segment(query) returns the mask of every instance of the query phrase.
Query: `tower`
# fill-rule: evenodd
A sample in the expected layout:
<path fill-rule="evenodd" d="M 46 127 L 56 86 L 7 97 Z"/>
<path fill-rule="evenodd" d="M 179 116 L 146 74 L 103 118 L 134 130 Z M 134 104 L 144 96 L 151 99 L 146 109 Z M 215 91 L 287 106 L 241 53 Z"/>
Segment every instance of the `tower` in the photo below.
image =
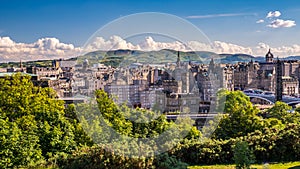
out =
<path fill-rule="evenodd" d="M 273 61 L 274 56 L 273 55 L 271 52 L 270 48 L 268 52 L 266 55 L 266 62 L 268 63 L 272 63 Z"/>
<path fill-rule="evenodd" d="M 87 70 L 88 66 L 89 68 L 89 63 L 88 59 L 85 59 L 83 62 L 83 70 Z"/>
<path fill-rule="evenodd" d="M 177 67 L 180 67 L 180 51 L 178 51 L 177 54 L 177 61 L 176 64 L 177 62 Z"/>
<path fill-rule="evenodd" d="M 52 66 L 55 68 L 59 68 L 60 66 L 60 64 L 58 60 L 53 60 L 52 62 Z"/>
<path fill-rule="evenodd" d="M 215 69 L 215 65 L 214 60 L 215 59 L 211 58 L 208 69 L 209 72 L 213 72 Z"/>
<path fill-rule="evenodd" d="M 278 58 L 276 64 L 276 88 L 275 97 L 275 101 L 282 101 L 283 83 L 282 85 L 282 60 L 281 62 Z"/>
<path fill-rule="evenodd" d="M 21 58 L 20 61 L 20 68 L 23 69 L 23 66 Z"/>

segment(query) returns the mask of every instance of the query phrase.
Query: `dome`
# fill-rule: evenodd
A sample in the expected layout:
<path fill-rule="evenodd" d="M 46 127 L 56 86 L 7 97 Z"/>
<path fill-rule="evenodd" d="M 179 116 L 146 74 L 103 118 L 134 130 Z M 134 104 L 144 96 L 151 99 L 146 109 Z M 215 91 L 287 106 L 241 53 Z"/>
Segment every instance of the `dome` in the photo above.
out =
<path fill-rule="evenodd" d="M 266 62 L 268 63 L 273 62 L 274 55 L 272 54 L 270 48 L 268 52 L 266 55 Z"/>

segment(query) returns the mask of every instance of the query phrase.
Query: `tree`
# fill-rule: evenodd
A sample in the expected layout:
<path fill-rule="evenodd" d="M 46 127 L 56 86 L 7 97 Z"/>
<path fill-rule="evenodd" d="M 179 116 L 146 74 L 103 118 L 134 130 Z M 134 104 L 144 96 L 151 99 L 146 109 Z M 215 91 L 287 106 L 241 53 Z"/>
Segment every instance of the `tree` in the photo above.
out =
<path fill-rule="evenodd" d="M 70 104 L 66 107 L 65 111 L 65 115 L 69 121 L 74 127 L 74 139 L 79 146 L 84 145 L 92 146 L 94 144 L 92 138 L 90 138 L 88 134 L 85 132 L 88 130 L 84 130 L 83 126 L 83 123 L 80 123 L 78 116 L 82 117 L 82 113 L 79 114 L 76 110 L 76 106 L 74 104 Z M 85 111 L 88 109 L 82 108 L 81 107 L 82 111 L 84 109 Z"/>
<path fill-rule="evenodd" d="M 129 135 L 132 128 L 132 124 L 128 121 L 125 119 L 124 115 L 120 110 L 118 106 L 108 95 L 105 91 L 101 90 L 96 90 L 95 94 L 97 103 L 98 103 L 98 108 L 101 114 L 108 123 L 119 133 L 123 135 Z"/>
<path fill-rule="evenodd" d="M 280 101 L 276 102 L 274 106 L 267 110 L 266 114 L 266 118 L 274 118 L 279 120 L 284 124 L 295 123 L 299 123 L 300 114 L 296 108 L 295 112 L 291 112 L 292 108 L 292 107 L 283 102 L 278 102 Z"/>
<path fill-rule="evenodd" d="M 96 90 L 96 100 L 98 104 L 99 111 L 108 124 L 120 134 L 136 138 L 143 138 L 152 137 L 156 136 L 160 134 L 170 127 L 170 123 L 167 121 L 166 116 L 157 112 L 152 111 L 138 108 L 134 109 L 129 108 L 125 105 L 118 106 L 114 102 L 108 95 L 105 91 L 101 90 Z"/>
<path fill-rule="evenodd" d="M 234 146 L 234 160 L 236 165 L 236 169 L 250 169 L 250 165 L 254 162 L 254 158 L 253 153 L 249 148 L 248 143 L 243 141 L 238 141 Z"/>
<path fill-rule="evenodd" d="M 261 118 L 257 115 L 259 111 L 257 108 L 252 105 L 249 98 L 245 94 L 240 91 L 231 91 L 223 90 L 218 93 L 219 101 L 222 101 L 224 103 L 218 103 L 218 110 L 222 112 L 222 104 L 224 108 L 223 110 L 224 114 L 223 117 L 220 121 L 218 126 L 215 131 L 213 135 L 216 138 L 223 139 L 236 138 L 234 137 L 244 136 L 253 131 L 261 129 L 263 126 L 263 122 Z"/>
<path fill-rule="evenodd" d="M 39 163 L 39 161 L 43 159 L 42 152 L 38 143 L 40 138 L 31 131 L 22 131 L 18 126 L 16 122 L 11 122 L 6 118 L 0 117 L 0 127 L 1 125 L 0 132 L 0 168 L 7 168 L 20 167 L 33 166 Z M 32 121 L 32 118 L 27 119 Z"/>
<path fill-rule="evenodd" d="M 14 139 L 9 139 L 10 143 L 7 140 L 0 143 L 3 147 L 2 151 L 7 152 L 11 151 L 13 149 L 14 154 L 28 155 L 28 158 L 23 158 L 9 157 L 11 158 L 20 159 L 22 166 L 30 165 L 37 158 L 42 159 L 40 152 L 46 159 L 60 152 L 69 153 L 76 148 L 78 144 L 76 143 L 74 134 L 75 128 L 65 116 L 64 111 L 64 105 L 63 101 L 57 100 L 55 91 L 49 88 L 43 88 L 34 86 L 30 79 L 30 76 L 24 75 L 18 73 L 12 76 L 0 80 L 0 113 L 3 125 L 9 126 L 13 127 L 6 131 L 6 129 L 2 127 L 2 132 L 11 132 Z M 11 159 L 13 165 L 19 165 L 19 162 Z M 23 152 L 24 149 L 32 151 L 28 154 Z M 33 153 L 37 157 L 35 158 L 31 158 Z M 13 145 L 11 146 L 5 146 L 7 145 Z"/>

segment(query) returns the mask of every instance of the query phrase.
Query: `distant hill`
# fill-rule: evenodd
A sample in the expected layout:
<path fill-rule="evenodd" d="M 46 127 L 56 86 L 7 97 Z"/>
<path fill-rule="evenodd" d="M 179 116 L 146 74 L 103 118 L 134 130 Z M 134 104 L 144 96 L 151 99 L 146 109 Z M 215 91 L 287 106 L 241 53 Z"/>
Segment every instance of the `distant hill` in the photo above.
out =
<path fill-rule="evenodd" d="M 101 62 L 107 65 L 111 65 L 116 66 L 121 63 L 127 65 L 134 62 L 145 63 L 168 63 L 177 61 L 177 57 L 178 51 L 167 49 L 156 51 L 150 51 L 126 50 L 116 50 L 105 52 L 107 51 L 96 51 L 88 53 L 82 56 L 78 57 L 79 62 L 84 61 L 82 60 L 87 59 L 92 63 L 97 63 Z M 250 55 L 244 54 L 217 54 L 212 52 L 202 51 L 188 52 L 184 52 L 180 51 L 180 60 L 184 62 L 190 62 L 188 61 L 199 63 L 208 64 L 212 58 L 213 58 L 216 63 L 227 63 L 248 62 L 252 60 L 255 61 L 262 61 L 265 59 L 262 57 L 255 57 Z"/>
<path fill-rule="evenodd" d="M 149 64 L 162 63 L 173 63 L 177 61 L 177 57 L 178 51 L 173 50 L 169 49 L 162 49 L 164 50 L 154 51 L 126 50 L 96 51 L 86 53 L 85 55 L 72 58 L 67 60 L 76 60 L 80 63 L 82 63 L 84 59 L 88 59 L 90 64 L 97 63 L 102 63 L 106 65 L 110 65 L 116 67 L 120 64 L 127 65 L 136 62 Z M 192 62 L 199 63 L 208 64 L 212 58 L 213 58 L 216 63 L 227 63 L 248 62 L 253 61 L 262 62 L 266 61 L 264 56 L 255 57 L 251 55 L 245 54 L 217 54 L 212 52 L 202 51 L 194 51 L 184 52 L 180 51 L 180 60 L 184 62 Z M 51 60 L 39 60 L 37 61 L 31 61 L 22 63 L 25 66 L 51 66 Z M 0 67 L 12 67 L 10 66 L 19 67 L 19 62 L 10 62 L 6 63 L 0 63 Z M 290 56 L 285 58 L 279 58 L 282 60 L 300 60 L 300 56 Z"/>
<path fill-rule="evenodd" d="M 137 62 L 142 63 L 150 64 L 163 63 L 169 63 L 177 61 L 177 57 L 178 51 L 173 50 L 169 49 L 164 49 L 157 51 L 150 51 L 128 50 L 123 50 L 101 51 L 97 51 L 91 52 L 77 58 L 77 59 L 80 64 L 84 59 L 88 59 L 91 64 L 96 63 L 102 63 L 106 65 L 110 65 L 116 67 L 120 64 L 126 65 Z M 212 52 L 202 51 L 194 51 L 184 52 L 180 51 L 180 61 L 187 62 L 191 61 L 197 63 L 208 64 L 213 57 L 215 63 L 230 63 L 232 64 L 240 62 L 250 62 L 251 60 L 255 62 L 264 62 L 266 57 L 262 56 L 255 57 L 247 54 L 217 54 Z M 300 56 L 290 56 L 286 58 L 280 58 L 286 60 L 300 60 Z"/>
<path fill-rule="evenodd" d="M 286 58 L 282 58 L 280 59 L 289 60 L 300 60 L 300 56 L 290 56 Z"/>
<path fill-rule="evenodd" d="M 229 63 L 246 62 L 250 62 L 251 60 L 253 61 L 262 62 L 266 59 L 263 57 L 255 57 L 251 55 L 243 54 L 218 54 L 220 55 L 222 59 L 221 58 L 221 63 Z"/>

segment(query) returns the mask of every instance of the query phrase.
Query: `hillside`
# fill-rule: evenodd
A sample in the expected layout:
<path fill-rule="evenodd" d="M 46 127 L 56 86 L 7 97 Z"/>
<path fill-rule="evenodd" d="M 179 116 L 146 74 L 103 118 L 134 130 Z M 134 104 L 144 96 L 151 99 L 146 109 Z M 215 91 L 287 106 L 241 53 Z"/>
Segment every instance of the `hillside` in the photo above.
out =
<path fill-rule="evenodd" d="M 84 55 L 69 59 L 67 60 L 76 60 L 80 63 L 82 63 L 84 59 L 88 59 L 90 64 L 98 63 L 102 63 L 106 65 L 110 65 L 116 67 L 121 63 L 125 65 L 136 62 L 143 63 L 153 64 L 162 63 L 169 63 L 177 61 L 177 55 L 178 51 L 167 49 L 157 51 L 150 51 L 128 50 L 123 50 L 101 51 L 96 51 L 90 52 Z M 245 54 L 217 54 L 212 52 L 202 51 L 188 52 L 184 52 L 180 51 L 180 60 L 184 62 L 190 62 L 208 64 L 212 58 L 213 58 L 216 63 L 228 63 L 247 62 L 251 61 L 264 62 L 265 58 L 263 56 L 255 57 L 251 55 Z M 23 62 L 23 66 L 51 66 L 52 60 L 39 60 L 37 61 L 33 61 Z M 18 62 L 7 62 L 5 63 L 0 63 L 0 68 L 7 67 L 18 67 L 20 63 Z M 281 60 L 300 60 L 300 56 L 290 56 L 285 58 L 281 58 Z"/>
<path fill-rule="evenodd" d="M 104 52 L 106 51 L 96 51 L 88 53 L 82 56 L 78 57 L 78 61 L 81 62 L 85 59 L 88 59 L 90 63 L 102 63 L 108 65 L 116 66 L 121 63 L 127 65 L 134 62 L 145 63 L 150 63 L 154 64 L 161 63 L 169 63 L 177 61 L 177 57 L 178 51 L 171 50 L 167 49 L 156 51 L 152 51 L 144 52 L 146 51 L 126 50 L 119 50 Z M 263 61 L 261 57 L 257 58 L 253 56 L 244 54 L 218 54 L 211 52 L 204 51 L 188 52 L 184 52 L 180 51 L 180 60 L 184 62 L 189 62 L 189 61 L 193 62 L 198 63 L 208 64 L 212 58 L 213 58 L 216 63 L 227 63 L 248 62 L 252 60 L 255 61 Z"/>

